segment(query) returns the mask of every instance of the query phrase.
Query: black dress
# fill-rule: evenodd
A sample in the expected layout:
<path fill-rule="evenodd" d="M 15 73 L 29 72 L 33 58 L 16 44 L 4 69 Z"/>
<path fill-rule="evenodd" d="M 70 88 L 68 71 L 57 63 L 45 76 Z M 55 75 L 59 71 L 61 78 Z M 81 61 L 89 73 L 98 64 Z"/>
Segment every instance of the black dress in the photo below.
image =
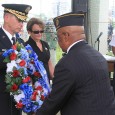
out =
<path fill-rule="evenodd" d="M 29 36 L 29 40 L 25 43 L 26 45 L 29 44 L 31 46 L 38 56 L 38 60 L 43 62 L 44 67 L 46 70 L 49 80 L 50 80 L 50 75 L 49 71 L 48 62 L 50 58 L 50 52 L 48 43 L 42 40 L 41 41 L 43 50 L 42 52 L 36 44 L 34 40 L 30 37 Z"/>

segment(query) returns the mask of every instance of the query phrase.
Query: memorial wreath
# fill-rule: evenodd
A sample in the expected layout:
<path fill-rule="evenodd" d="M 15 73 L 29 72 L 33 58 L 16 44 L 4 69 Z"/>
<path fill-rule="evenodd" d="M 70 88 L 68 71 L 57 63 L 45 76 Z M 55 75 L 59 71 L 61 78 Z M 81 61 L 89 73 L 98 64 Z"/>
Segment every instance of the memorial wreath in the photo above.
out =
<path fill-rule="evenodd" d="M 32 113 L 36 112 L 36 110 L 40 108 L 43 103 L 44 99 L 47 97 L 51 90 L 50 87 L 47 75 L 46 70 L 45 70 L 42 62 L 38 60 L 38 57 L 30 45 L 26 45 L 25 48 L 22 44 L 16 43 L 16 44 L 12 46 L 12 48 L 7 50 L 3 53 L 4 61 L 6 64 L 7 62 L 7 67 L 5 79 L 6 85 L 6 91 L 9 92 L 13 96 L 16 103 L 16 108 L 21 109 L 26 113 Z"/>

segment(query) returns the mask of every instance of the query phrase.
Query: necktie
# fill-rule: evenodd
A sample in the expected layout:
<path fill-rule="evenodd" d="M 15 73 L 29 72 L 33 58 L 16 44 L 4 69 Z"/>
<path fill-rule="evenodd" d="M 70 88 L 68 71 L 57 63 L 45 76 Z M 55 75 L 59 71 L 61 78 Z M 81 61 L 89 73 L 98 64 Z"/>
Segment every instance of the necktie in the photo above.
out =
<path fill-rule="evenodd" d="M 14 37 L 12 37 L 13 45 L 16 43 L 16 38 Z"/>

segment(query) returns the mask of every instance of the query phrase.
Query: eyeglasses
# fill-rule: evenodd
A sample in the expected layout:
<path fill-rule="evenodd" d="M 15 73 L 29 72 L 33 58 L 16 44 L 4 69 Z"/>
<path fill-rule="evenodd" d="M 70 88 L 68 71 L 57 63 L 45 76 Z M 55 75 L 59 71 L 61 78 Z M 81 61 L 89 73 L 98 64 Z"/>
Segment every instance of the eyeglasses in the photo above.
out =
<path fill-rule="evenodd" d="M 33 32 L 35 34 L 44 33 L 44 30 L 39 31 L 39 30 L 35 31 L 30 31 Z"/>

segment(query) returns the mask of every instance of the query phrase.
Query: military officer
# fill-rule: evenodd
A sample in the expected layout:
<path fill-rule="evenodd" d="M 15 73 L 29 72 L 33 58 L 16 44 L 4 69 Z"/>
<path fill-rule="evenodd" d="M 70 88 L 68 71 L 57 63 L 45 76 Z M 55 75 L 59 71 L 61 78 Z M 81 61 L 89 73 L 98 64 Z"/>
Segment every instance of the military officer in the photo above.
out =
<path fill-rule="evenodd" d="M 15 107 L 15 103 L 9 93 L 5 92 L 6 87 L 5 80 L 6 69 L 6 65 L 7 64 L 3 63 L 3 60 L 2 53 L 6 50 L 10 48 L 11 48 L 12 44 L 13 44 L 17 41 L 21 43 L 22 41 L 23 43 L 23 40 L 19 38 L 17 39 L 14 38 L 16 33 L 20 32 L 23 26 L 23 22 L 26 21 L 27 17 L 28 14 L 32 7 L 30 5 L 22 4 L 2 4 L 2 5 L 4 8 L 4 13 L 3 17 L 4 21 L 3 25 L 0 29 L 0 114 L 3 115 L 21 115 L 21 112 Z M 12 39 L 13 38 L 15 39 Z"/>

